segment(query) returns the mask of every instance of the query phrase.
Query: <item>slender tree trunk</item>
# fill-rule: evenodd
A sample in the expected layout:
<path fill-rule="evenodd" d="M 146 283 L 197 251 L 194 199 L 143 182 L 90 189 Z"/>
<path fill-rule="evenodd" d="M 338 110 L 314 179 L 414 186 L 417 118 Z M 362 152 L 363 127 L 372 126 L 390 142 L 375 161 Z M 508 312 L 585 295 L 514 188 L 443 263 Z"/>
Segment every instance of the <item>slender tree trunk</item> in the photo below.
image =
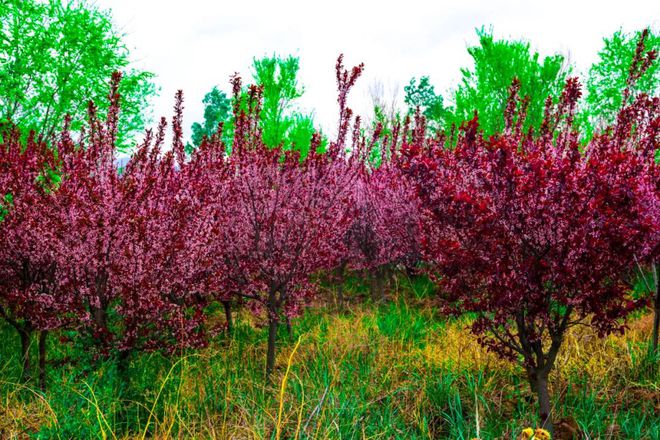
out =
<path fill-rule="evenodd" d="M 539 405 L 539 413 L 541 421 L 541 427 L 548 430 L 553 435 L 552 407 L 548 387 L 548 377 L 540 377 L 538 380 L 538 386 L 537 393 Z"/>
<path fill-rule="evenodd" d="M 386 292 L 390 293 L 392 292 L 396 292 L 398 283 L 397 281 L 395 269 L 390 265 L 388 265 L 385 270 L 386 272 Z"/>
<path fill-rule="evenodd" d="M 552 408 L 548 385 L 548 374 L 543 372 L 536 371 L 535 369 L 528 369 L 528 379 L 532 392 L 537 396 L 539 411 L 540 423 L 540 427 L 549 431 L 552 436 L 553 433 Z"/>
<path fill-rule="evenodd" d="M 224 308 L 225 316 L 227 324 L 227 333 L 230 337 L 231 336 L 233 332 L 233 322 L 231 308 L 231 302 L 229 301 L 223 300 L 221 302 Z"/>
<path fill-rule="evenodd" d="M 117 360 L 117 371 L 119 376 L 123 383 L 127 383 L 128 376 L 128 372 L 130 356 L 130 352 L 127 350 L 123 350 L 119 352 Z"/>
<path fill-rule="evenodd" d="M 370 293 L 372 300 L 372 301 L 376 302 L 378 300 L 377 295 L 378 288 L 377 283 L 377 274 L 376 270 L 372 269 L 369 272 Z"/>
<path fill-rule="evenodd" d="M 293 338 L 293 331 L 291 322 L 291 318 L 288 316 L 287 315 L 285 319 L 288 337 L 291 341 Z"/>
<path fill-rule="evenodd" d="M 130 379 L 128 371 L 130 360 L 130 352 L 127 350 L 121 350 L 116 359 L 116 373 L 117 371 L 116 384 L 117 388 L 115 398 L 121 402 L 132 400 L 130 385 Z M 116 417 L 116 422 L 122 431 L 124 426 L 128 426 L 128 418 L 129 414 L 127 405 L 122 404 L 117 408 Z"/>
<path fill-rule="evenodd" d="M 407 277 L 411 279 L 415 277 L 416 273 L 415 269 L 410 265 L 406 264 L 405 266 L 405 270 Z"/>
<path fill-rule="evenodd" d="M 97 331 L 101 334 L 104 339 L 107 335 L 107 314 L 105 297 L 105 293 L 107 286 L 107 276 L 103 275 L 97 275 L 95 282 L 96 304 L 90 304 L 90 309 L 94 323 L 97 328 Z"/>
<path fill-rule="evenodd" d="M 93 307 L 92 312 L 93 319 L 96 325 L 100 330 L 104 331 L 107 326 L 107 322 L 105 310 L 103 307 Z"/>
<path fill-rule="evenodd" d="M 271 383 L 272 375 L 275 366 L 276 346 L 277 332 L 279 321 L 276 315 L 269 314 L 269 324 L 268 345 L 267 349 L 266 370 L 266 381 L 269 385 Z"/>
<path fill-rule="evenodd" d="M 27 382 L 30 378 L 31 373 L 30 356 L 29 352 L 31 340 L 31 331 L 27 329 L 23 328 L 18 330 L 20 336 L 21 346 L 22 377 L 21 375 L 22 382 Z"/>
<path fill-rule="evenodd" d="M 46 351 L 47 335 L 47 331 L 42 330 L 39 335 L 38 349 L 39 353 L 39 386 L 42 392 L 46 392 Z"/>
<path fill-rule="evenodd" d="M 130 387 L 129 367 L 130 359 L 130 352 L 127 350 L 120 351 L 116 360 L 117 384 L 118 388 L 117 392 L 120 399 L 125 399 L 129 397 Z M 127 413 L 125 405 L 121 405 L 118 412 L 119 421 L 122 423 L 126 422 L 128 413 Z"/>
<path fill-rule="evenodd" d="M 652 353 L 654 356 L 658 354 L 657 347 L 658 347 L 658 343 L 660 327 L 660 290 L 658 287 L 658 277 L 657 264 L 654 262 L 652 265 L 652 272 L 655 291 L 654 308 L 653 337 L 652 335 Z"/>
<path fill-rule="evenodd" d="M 271 289 L 269 293 L 268 308 L 269 328 L 268 341 L 266 365 L 266 383 L 270 385 L 275 364 L 276 352 L 277 332 L 279 324 L 279 319 L 277 299 L 277 292 Z"/>
<path fill-rule="evenodd" d="M 385 278 L 386 274 L 384 268 L 381 266 L 371 271 L 371 290 L 372 300 L 375 302 L 379 302 L 384 300 L 384 292 Z"/>

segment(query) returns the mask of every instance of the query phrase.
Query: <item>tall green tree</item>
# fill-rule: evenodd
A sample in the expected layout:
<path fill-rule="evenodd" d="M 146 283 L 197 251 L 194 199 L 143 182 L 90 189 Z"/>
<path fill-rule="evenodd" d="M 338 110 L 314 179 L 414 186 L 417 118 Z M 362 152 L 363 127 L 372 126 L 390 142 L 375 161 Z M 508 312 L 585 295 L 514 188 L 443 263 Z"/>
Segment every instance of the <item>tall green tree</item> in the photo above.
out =
<path fill-rule="evenodd" d="M 296 100 L 304 94 L 304 88 L 299 84 L 298 76 L 300 65 L 298 57 L 291 56 L 283 57 L 275 55 L 253 60 L 253 81 L 263 87 L 263 103 L 261 115 L 261 123 L 265 144 L 272 147 L 282 144 L 285 149 L 293 149 L 299 151 L 302 157 L 306 157 L 309 151 L 312 136 L 316 130 L 312 115 L 300 112 L 296 107 Z"/>
<path fill-rule="evenodd" d="M 300 152 L 302 158 L 307 156 L 315 129 L 313 117 L 297 110 L 295 101 L 303 95 L 304 89 L 299 83 L 298 77 L 299 67 L 299 58 L 291 56 L 285 57 L 274 55 L 272 57 L 254 58 L 252 66 L 252 81 L 262 87 L 262 107 L 259 121 L 265 144 L 270 147 L 282 145 L 284 149 L 294 149 Z M 224 92 L 214 88 L 204 98 L 205 110 L 203 123 L 198 122 L 193 124 L 192 144 L 198 147 L 204 135 L 209 136 L 216 131 L 219 122 L 226 122 L 223 136 L 230 144 L 233 128 L 233 121 L 230 113 L 231 101 Z M 247 99 L 241 99 L 244 106 Z"/>
<path fill-rule="evenodd" d="M 0 119 L 9 119 L 25 131 L 33 130 L 44 140 L 58 131 L 65 114 L 72 114 L 75 130 L 86 117 L 87 102 L 92 99 L 99 105 L 101 114 L 107 110 L 109 83 L 112 71 L 123 70 L 124 75 L 120 90 L 123 102 L 119 123 L 120 145 L 128 147 L 134 135 L 143 129 L 148 113 L 149 98 L 155 94 L 155 87 L 152 81 L 153 75 L 130 67 L 129 52 L 122 40 L 122 36 L 113 26 L 110 14 L 84 1 L 39 0 L 5 0 L 0 3 Z"/>
<path fill-rule="evenodd" d="M 434 86 L 431 84 L 428 76 L 422 76 L 418 81 L 414 76 L 410 81 L 410 83 L 404 87 L 405 96 L 404 101 L 408 108 L 408 113 L 413 115 L 418 107 L 429 123 L 432 128 L 441 128 L 445 123 L 446 111 L 442 94 L 436 94 Z"/>
<path fill-rule="evenodd" d="M 227 94 L 214 86 L 212 90 L 206 94 L 203 100 L 204 108 L 204 123 L 195 122 L 192 126 L 192 143 L 196 148 L 200 145 L 204 137 L 209 137 L 217 131 L 219 123 L 228 121 L 231 115 L 231 101 Z"/>
<path fill-rule="evenodd" d="M 299 64 L 299 58 L 291 56 L 284 58 L 273 56 L 253 60 L 253 78 L 255 82 L 263 87 L 263 99 L 261 121 L 264 139 L 266 145 L 273 147 L 282 142 L 285 138 L 294 121 L 289 114 L 294 101 L 303 95 L 304 90 L 299 84 L 298 78 Z"/>
<path fill-rule="evenodd" d="M 453 124 L 458 126 L 464 121 L 471 119 L 475 111 L 478 112 L 480 124 L 486 135 L 498 132 L 504 127 L 503 113 L 513 79 L 517 77 L 520 81 L 520 96 L 529 97 L 528 113 L 525 124 L 525 129 L 532 127 L 538 129 L 542 121 L 545 101 L 548 96 L 559 97 L 570 69 L 564 57 L 558 54 L 542 58 L 538 52 L 531 51 L 530 42 L 510 40 L 495 40 L 492 30 L 487 31 L 483 28 L 478 30 L 479 44 L 467 49 L 473 60 L 473 67 L 461 69 L 461 80 L 453 95 L 453 110 L 447 114 L 446 125 L 449 129 Z"/>
<path fill-rule="evenodd" d="M 608 38 L 604 38 L 604 47 L 599 51 L 597 61 L 590 67 L 586 81 L 586 91 L 579 120 L 584 130 L 586 139 L 590 139 L 597 128 L 612 124 L 623 102 L 623 92 L 626 88 L 630 71 L 637 45 L 644 31 L 629 33 L 619 30 Z M 660 63 L 655 62 L 650 65 L 634 84 L 631 91 L 631 96 L 635 96 L 639 93 L 646 93 L 650 95 L 660 95 Z M 660 35 L 648 28 L 643 43 L 643 50 L 660 52 Z"/>

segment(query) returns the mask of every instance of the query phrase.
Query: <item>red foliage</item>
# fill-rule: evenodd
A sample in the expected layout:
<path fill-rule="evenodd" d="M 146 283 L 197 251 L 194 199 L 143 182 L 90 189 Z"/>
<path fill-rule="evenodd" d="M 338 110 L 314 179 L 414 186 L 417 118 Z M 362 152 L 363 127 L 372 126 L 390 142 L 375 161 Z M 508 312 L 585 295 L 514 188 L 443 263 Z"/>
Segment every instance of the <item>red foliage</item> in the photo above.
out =
<path fill-rule="evenodd" d="M 173 350 L 177 347 L 204 343 L 200 328 L 204 298 L 196 293 L 192 282 L 198 274 L 194 244 L 188 241 L 197 199 L 190 189 L 195 183 L 184 164 L 175 160 L 183 158 L 183 145 L 180 138 L 181 94 L 177 95 L 173 149 L 161 155 L 165 125 L 162 121 L 154 140 L 149 131 L 144 142 L 123 170 L 119 170 L 115 158 L 116 120 L 119 98 L 116 92 L 120 78 L 118 74 L 113 79 L 110 110 L 106 122 L 97 120 L 94 108 L 90 106 L 90 132 L 76 145 L 66 131 L 57 148 L 63 160 L 61 171 L 63 179 L 56 193 L 53 226 L 56 230 L 57 270 L 60 298 L 79 305 L 78 326 L 93 338 L 104 353 L 113 348 L 123 352 L 136 348 Z"/>
<path fill-rule="evenodd" d="M 467 124 L 455 150 L 406 146 L 406 170 L 419 182 L 419 192 L 424 204 L 425 253 L 427 261 L 442 273 L 441 285 L 455 312 L 478 312 L 473 328 L 484 344 L 506 357 L 523 359 L 533 389 L 539 392 L 543 421 L 549 417 L 547 379 L 567 328 L 578 323 L 587 323 L 597 328 L 601 334 L 623 329 L 623 317 L 640 304 L 630 297 L 630 277 L 634 265 L 633 254 L 658 257 L 658 176 L 653 154 L 658 148 L 659 122 L 658 99 L 642 97 L 623 109 L 616 126 L 596 138 L 581 151 L 572 123 L 580 92 L 577 80 L 570 79 L 557 106 L 548 105 L 543 130 L 538 138 L 522 136 L 517 128 L 524 115 L 524 104 L 519 113 L 515 104 L 507 106 L 507 130 L 502 134 L 485 140 L 479 135 L 477 118 Z M 515 83 L 511 97 L 516 99 Z"/>
<path fill-rule="evenodd" d="M 298 313 L 314 292 L 316 274 L 349 264 L 354 268 L 376 270 L 388 265 L 416 262 L 421 257 L 439 279 L 452 312 L 477 312 L 473 328 L 484 344 L 506 357 L 523 359 L 533 389 L 538 390 L 544 419 L 549 415 L 547 380 L 567 328 L 578 323 L 589 323 L 603 334 L 622 329 L 624 317 L 642 302 L 630 299 L 629 283 L 635 262 L 652 263 L 658 259 L 660 231 L 659 176 L 655 157 L 660 135 L 660 99 L 623 92 L 626 100 L 615 125 L 582 147 L 572 124 L 581 90 L 576 79 L 569 80 L 557 105 L 548 98 L 545 119 L 538 136 L 522 132 L 528 100 L 518 98 L 519 85 L 514 82 L 505 111 L 506 131 L 487 140 L 480 135 L 477 117 L 463 125 L 456 149 L 445 150 L 442 136 L 426 140 L 425 121 L 419 113 L 394 129 L 389 140 L 378 127 L 369 143 L 361 134 L 360 121 L 346 105 L 347 95 L 362 71 L 362 65 L 346 70 L 341 56 L 336 63 L 339 111 L 338 135 L 325 154 L 317 153 L 321 135 L 314 136 L 309 156 L 302 162 L 298 153 L 264 146 L 259 126 L 262 89 L 250 85 L 244 101 L 239 77 L 233 77 L 234 105 L 232 148 L 223 143 L 222 126 L 187 159 L 182 142 L 182 94 L 177 93 L 171 150 L 163 151 L 166 123 L 163 119 L 154 134 L 151 130 L 123 170 L 115 161 L 120 74 L 113 76 L 108 117 L 102 122 L 90 104 L 89 129 L 75 143 L 66 126 L 57 145 L 57 154 L 31 137 L 24 147 L 17 131 L 6 131 L 0 145 L 0 193 L 4 220 L 0 222 L 0 313 L 20 331 L 70 326 L 89 336 L 102 353 L 205 345 L 204 307 L 211 302 L 242 298 L 256 311 L 266 311 L 270 328 L 267 374 L 273 370 L 278 322 Z M 642 46 L 631 69 L 630 87 L 655 56 L 646 56 Z M 381 149 L 381 164 L 374 168 L 365 156 L 377 147 Z M 345 144 L 350 130 L 353 135 L 352 149 Z M 62 181 L 50 179 L 53 168 Z"/>
<path fill-rule="evenodd" d="M 347 249 L 345 260 L 349 267 L 356 270 L 369 270 L 372 274 L 372 293 L 377 300 L 383 296 L 383 284 L 385 275 L 392 266 L 403 264 L 408 267 L 417 263 L 421 258 L 418 202 L 414 186 L 403 172 L 398 162 L 400 158 L 396 149 L 396 141 L 389 145 L 388 139 L 379 139 L 379 131 L 378 127 L 369 145 L 356 132 L 352 152 L 359 157 L 357 178 L 352 187 L 351 214 L 352 220 L 344 239 Z M 377 166 L 373 166 L 366 156 L 377 148 L 381 151 L 381 156 Z"/>
<path fill-rule="evenodd" d="M 0 313 L 11 323 L 28 331 L 36 329 L 47 330 L 61 325 L 55 310 L 66 310 L 66 305 L 55 300 L 54 293 L 54 257 L 51 249 L 52 231 L 48 224 L 51 215 L 50 202 L 54 185 L 48 172 L 56 167 L 56 155 L 43 143 L 37 142 L 32 133 L 24 146 L 20 139 L 20 133 L 16 130 L 9 130 L 4 133 L 0 149 L 0 210 L 4 214 L 0 224 Z"/>
<path fill-rule="evenodd" d="M 192 158 L 192 163 L 199 167 L 209 183 L 203 213 L 211 218 L 207 244 L 215 258 L 214 274 L 207 290 L 233 294 L 246 299 L 255 311 L 266 310 L 269 319 L 271 335 L 267 368 L 269 374 L 273 369 L 276 327 L 282 318 L 296 315 L 315 290 L 312 275 L 335 266 L 342 253 L 342 238 L 348 223 L 347 207 L 352 183 L 356 174 L 351 160 L 343 156 L 340 145 L 333 143 L 326 154 L 317 153 L 318 137 L 308 157 L 302 163 L 297 152 L 284 151 L 280 148 L 269 149 L 264 144 L 259 130 L 258 117 L 260 102 L 260 89 L 253 86 L 249 88 L 247 106 L 241 105 L 239 94 L 235 96 L 234 117 L 236 122 L 231 154 L 226 157 L 220 130 L 211 140 L 206 140 Z M 240 79 L 234 76 L 234 90 L 241 90 Z"/>

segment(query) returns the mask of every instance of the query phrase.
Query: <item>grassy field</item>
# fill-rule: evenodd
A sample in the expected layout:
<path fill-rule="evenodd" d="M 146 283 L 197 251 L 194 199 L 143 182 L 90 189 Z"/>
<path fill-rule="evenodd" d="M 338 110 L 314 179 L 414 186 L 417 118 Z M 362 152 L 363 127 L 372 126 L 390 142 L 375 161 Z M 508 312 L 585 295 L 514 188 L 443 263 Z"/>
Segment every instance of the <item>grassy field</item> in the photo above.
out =
<path fill-rule="evenodd" d="M 341 310 L 329 304 L 320 304 L 293 321 L 294 337 L 290 339 L 282 327 L 274 385 L 264 387 L 263 370 L 267 332 L 260 320 L 240 311 L 234 336 L 218 335 L 207 349 L 167 358 L 155 353 L 133 357 L 129 366 L 130 384 L 122 385 L 111 362 L 93 369 L 82 367 L 84 360 L 71 364 L 62 359 L 84 359 L 84 355 L 51 337 L 48 391 L 44 394 L 18 383 L 17 338 L 9 328 L 2 327 L 0 429 L 0 438 L 119 439 L 123 438 L 306 439 L 515 439 L 524 427 L 535 426 L 535 403 L 519 368 L 482 349 L 466 328 L 470 318 L 448 319 L 437 314 L 423 280 L 401 286 L 388 302 L 377 306 L 357 299 L 361 291 L 356 287 L 351 304 Z M 660 432 L 660 376 L 647 354 L 652 316 L 641 315 L 633 319 L 625 335 L 599 339 L 588 328 L 575 328 L 567 340 L 551 382 L 557 425 L 557 438 L 598 438 L 657 439 Z"/>

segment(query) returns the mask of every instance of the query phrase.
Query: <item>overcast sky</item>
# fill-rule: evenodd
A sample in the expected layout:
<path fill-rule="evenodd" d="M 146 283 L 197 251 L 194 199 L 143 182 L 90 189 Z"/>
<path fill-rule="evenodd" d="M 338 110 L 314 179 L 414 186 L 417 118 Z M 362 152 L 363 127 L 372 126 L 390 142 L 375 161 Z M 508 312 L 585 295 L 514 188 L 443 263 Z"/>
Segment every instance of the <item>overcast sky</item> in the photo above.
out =
<path fill-rule="evenodd" d="M 369 87 L 376 82 L 383 83 L 386 96 L 398 88 L 400 104 L 403 100 L 403 88 L 413 76 L 429 75 L 437 91 L 445 95 L 459 80 L 460 68 L 471 65 L 465 48 L 476 43 L 475 29 L 482 26 L 493 27 L 495 36 L 527 40 L 543 55 L 559 52 L 566 55 L 582 72 L 589 68 L 602 44 L 602 38 L 621 28 L 630 31 L 651 25 L 657 30 L 660 24 L 660 1 L 642 0 L 592 1 L 570 0 L 539 1 L 527 0 L 453 1 L 385 0 L 365 2 L 357 0 L 312 1 L 136 0 L 96 0 L 98 7 L 111 10 L 117 26 L 124 34 L 137 67 L 154 72 L 160 92 L 154 103 L 154 115 L 171 117 L 174 92 L 183 88 L 185 99 L 185 134 L 189 135 L 191 122 L 203 120 L 203 95 L 216 85 L 229 93 L 229 76 L 236 71 L 249 80 L 252 58 L 275 54 L 300 56 L 300 80 L 306 90 L 300 101 L 301 110 L 314 111 L 317 122 L 327 131 L 332 132 L 337 117 L 334 66 L 338 53 L 344 53 L 347 66 L 365 62 L 366 70 L 350 100 L 350 105 L 359 112 L 368 112 Z"/>

